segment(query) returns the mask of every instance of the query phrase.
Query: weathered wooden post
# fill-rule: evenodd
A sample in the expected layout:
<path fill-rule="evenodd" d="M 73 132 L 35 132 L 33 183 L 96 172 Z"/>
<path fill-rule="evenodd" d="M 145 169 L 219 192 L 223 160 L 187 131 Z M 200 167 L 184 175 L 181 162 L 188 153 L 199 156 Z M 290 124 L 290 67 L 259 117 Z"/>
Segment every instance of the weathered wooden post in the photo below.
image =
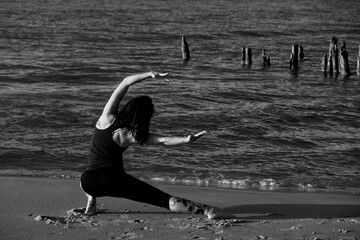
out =
<path fill-rule="evenodd" d="M 293 69 L 298 69 L 299 65 L 298 63 L 299 61 L 299 56 L 298 52 L 299 48 L 297 44 L 296 44 L 292 46 L 292 52 L 290 58 L 290 68 Z"/>
<path fill-rule="evenodd" d="M 242 53 L 241 64 L 246 65 L 251 65 L 252 63 L 252 53 L 251 48 L 243 47 L 242 49 Z"/>
<path fill-rule="evenodd" d="M 252 64 L 252 52 L 251 48 L 246 48 L 245 54 L 246 52 L 246 57 L 245 64 L 250 65 Z"/>
<path fill-rule="evenodd" d="M 270 66 L 270 57 L 267 57 L 266 55 L 266 51 L 267 50 L 263 49 L 262 56 L 262 62 L 263 66 Z"/>
<path fill-rule="evenodd" d="M 303 60 L 304 58 L 304 51 L 303 46 L 300 45 L 299 48 L 299 60 Z"/>
<path fill-rule="evenodd" d="M 326 52 L 323 56 L 321 63 L 321 71 L 325 73 L 323 74 L 327 74 L 327 65 L 328 61 L 327 57 L 327 53 Z"/>
<path fill-rule="evenodd" d="M 360 44 L 359 46 L 359 51 L 357 59 L 357 74 L 360 78 Z"/>
<path fill-rule="evenodd" d="M 246 49 L 247 48 L 243 47 L 241 53 L 242 53 L 241 64 L 245 64 L 246 60 Z"/>
<path fill-rule="evenodd" d="M 340 73 L 345 76 L 350 76 L 350 70 L 348 60 L 348 53 L 346 49 L 346 44 L 344 41 L 343 44 L 341 48 L 340 59 Z"/>
<path fill-rule="evenodd" d="M 182 52 L 182 57 L 184 61 L 186 61 L 190 60 L 190 53 L 189 46 L 185 38 L 185 36 L 182 36 L 182 44 L 181 48 Z"/>
<path fill-rule="evenodd" d="M 337 43 L 338 39 L 334 37 L 333 37 L 330 42 L 329 52 L 328 59 L 328 73 L 330 74 L 334 74 L 332 73 L 338 74 L 339 72 L 339 66 L 338 61 L 339 63 L 338 50 Z"/>
<path fill-rule="evenodd" d="M 327 66 L 327 73 L 330 73 L 328 74 L 333 75 L 333 67 L 334 63 L 333 65 L 334 58 L 332 52 L 329 52 L 328 58 L 327 61 L 328 59 Z"/>

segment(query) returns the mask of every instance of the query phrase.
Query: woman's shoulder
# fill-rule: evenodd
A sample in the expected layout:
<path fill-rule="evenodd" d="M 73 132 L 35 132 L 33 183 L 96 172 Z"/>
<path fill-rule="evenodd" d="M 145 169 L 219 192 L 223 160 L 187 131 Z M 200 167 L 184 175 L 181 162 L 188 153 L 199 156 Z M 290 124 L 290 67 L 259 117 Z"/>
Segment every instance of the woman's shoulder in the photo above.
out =
<path fill-rule="evenodd" d="M 110 114 L 108 115 L 104 115 L 100 116 L 100 117 L 97 122 L 96 124 L 96 128 L 101 129 L 99 130 L 104 130 L 108 128 L 114 123 L 116 118 L 115 115 Z"/>

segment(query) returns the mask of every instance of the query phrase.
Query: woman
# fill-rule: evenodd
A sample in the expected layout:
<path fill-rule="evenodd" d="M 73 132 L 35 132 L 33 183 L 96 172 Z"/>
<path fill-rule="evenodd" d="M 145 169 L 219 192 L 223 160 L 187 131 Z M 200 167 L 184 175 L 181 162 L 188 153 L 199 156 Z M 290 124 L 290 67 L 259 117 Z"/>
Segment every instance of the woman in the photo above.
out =
<path fill-rule="evenodd" d="M 193 142 L 202 136 L 201 134 L 185 136 L 186 137 L 166 137 L 157 135 L 149 132 L 150 121 L 154 110 L 154 106 L 150 97 L 146 96 L 137 97 L 131 100 L 123 107 L 121 111 L 118 111 L 119 105 L 122 101 L 130 86 L 150 78 L 162 78 L 168 75 L 155 72 L 148 72 L 127 77 L 120 83 L 113 93 L 105 106 L 94 131 L 90 145 L 89 161 L 87 169 L 81 177 L 81 186 L 88 198 L 85 214 L 96 214 L 96 197 L 101 197 L 105 196 L 125 198 L 136 201 L 151 204 L 156 206 L 163 207 L 176 212 L 201 213 L 207 215 L 209 219 L 218 218 L 228 218 L 233 216 L 220 209 L 172 196 L 154 187 L 127 174 L 124 169 L 122 155 L 125 150 L 132 144 L 154 144 L 173 145 Z"/>

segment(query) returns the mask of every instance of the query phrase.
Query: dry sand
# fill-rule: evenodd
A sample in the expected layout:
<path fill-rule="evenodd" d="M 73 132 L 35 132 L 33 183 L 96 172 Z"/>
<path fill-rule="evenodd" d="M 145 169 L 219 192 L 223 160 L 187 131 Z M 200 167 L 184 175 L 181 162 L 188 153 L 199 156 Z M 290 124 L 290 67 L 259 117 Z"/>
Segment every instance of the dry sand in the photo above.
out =
<path fill-rule="evenodd" d="M 214 240 L 255 239 L 360 239 L 360 196 L 341 194 L 319 193 L 303 193 L 252 191 L 156 184 L 161 189 L 171 194 L 227 209 L 230 213 L 234 214 L 239 218 L 228 220 L 209 220 L 201 215 L 171 213 L 168 210 L 123 199 L 109 198 L 102 198 L 98 199 L 99 214 L 92 216 L 84 216 L 81 212 L 86 203 L 86 199 L 79 187 L 79 180 L 33 178 L 23 177 L 0 177 L 0 239 L 35 239 L 39 240 L 58 239 L 160 239 L 210 239 Z"/>

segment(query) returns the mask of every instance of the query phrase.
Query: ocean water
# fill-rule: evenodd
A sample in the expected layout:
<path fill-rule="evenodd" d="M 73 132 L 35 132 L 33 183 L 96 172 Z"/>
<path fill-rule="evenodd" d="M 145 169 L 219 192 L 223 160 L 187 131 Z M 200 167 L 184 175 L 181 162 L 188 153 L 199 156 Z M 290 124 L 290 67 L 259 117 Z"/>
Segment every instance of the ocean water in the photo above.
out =
<path fill-rule="evenodd" d="M 356 73 L 356 62 L 360 41 L 360 2 L 356 0 L 260 0 L 256 1 L 220 0 L 132 0 L 117 1 L 113 0 L 1 0 L 0 8 L 0 174 L 57 177 L 79 177 L 86 167 L 88 147 L 94 125 L 112 91 L 125 76 L 146 71 L 170 72 L 169 81 L 151 80 L 132 86 L 126 98 L 142 94 L 151 96 L 157 108 L 150 130 L 161 134 L 182 135 L 207 130 L 208 134 L 195 143 L 177 146 L 133 146 L 124 153 L 126 171 L 142 179 L 183 184 L 240 188 L 269 189 L 289 188 L 296 190 L 330 189 L 360 191 L 360 80 Z M 340 76 L 325 76 L 320 70 L 321 56 L 328 51 L 329 40 L 334 36 L 339 39 L 339 45 L 346 41 L 352 75 L 347 78 Z M 289 59 L 292 44 L 301 44 L 304 48 L 305 58 L 296 72 L 289 69 Z M 253 48 L 253 65 L 244 67 L 241 63 L 241 50 L 244 46 Z M 181 35 L 185 35 L 190 46 L 191 60 L 184 63 L 181 57 Z M 264 68 L 261 63 L 262 48 L 271 58 L 271 66 Z"/>

